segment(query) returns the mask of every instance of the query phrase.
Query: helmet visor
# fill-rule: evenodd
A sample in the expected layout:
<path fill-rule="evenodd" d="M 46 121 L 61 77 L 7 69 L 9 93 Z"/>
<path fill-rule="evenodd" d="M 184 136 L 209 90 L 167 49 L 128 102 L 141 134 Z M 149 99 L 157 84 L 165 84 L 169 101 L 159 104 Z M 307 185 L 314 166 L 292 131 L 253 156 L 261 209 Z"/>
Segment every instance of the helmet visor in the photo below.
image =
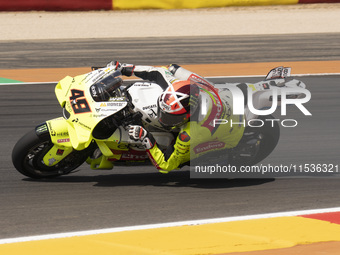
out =
<path fill-rule="evenodd" d="M 190 114 L 186 113 L 182 114 L 171 114 L 163 111 L 159 106 L 159 101 L 158 103 L 158 108 L 157 113 L 158 119 L 161 125 L 162 125 L 165 127 L 178 127 L 182 125 L 186 122 L 187 122 Z"/>

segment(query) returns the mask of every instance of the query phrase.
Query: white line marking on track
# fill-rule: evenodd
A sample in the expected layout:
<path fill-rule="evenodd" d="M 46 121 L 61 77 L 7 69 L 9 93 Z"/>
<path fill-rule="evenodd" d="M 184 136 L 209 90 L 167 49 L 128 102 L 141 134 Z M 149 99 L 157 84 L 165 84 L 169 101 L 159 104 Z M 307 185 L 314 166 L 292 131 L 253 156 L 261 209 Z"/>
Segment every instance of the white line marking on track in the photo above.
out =
<path fill-rule="evenodd" d="M 252 215 L 238 216 L 219 218 L 185 221 L 164 223 L 143 225 L 110 228 L 104 229 L 93 230 L 61 233 L 32 236 L 13 238 L 4 239 L 0 239 L 0 244 L 4 244 L 43 240 L 63 238 L 82 236 L 101 234 L 113 233 L 126 231 L 141 230 L 163 228 L 171 227 L 190 226 L 207 224 L 231 222 L 248 220 L 261 219 L 273 218 L 278 217 L 284 217 L 314 214 L 336 212 L 340 212 L 340 207 L 333 208 L 316 209 L 295 211 L 286 212 L 282 212 L 262 214 Z"/>

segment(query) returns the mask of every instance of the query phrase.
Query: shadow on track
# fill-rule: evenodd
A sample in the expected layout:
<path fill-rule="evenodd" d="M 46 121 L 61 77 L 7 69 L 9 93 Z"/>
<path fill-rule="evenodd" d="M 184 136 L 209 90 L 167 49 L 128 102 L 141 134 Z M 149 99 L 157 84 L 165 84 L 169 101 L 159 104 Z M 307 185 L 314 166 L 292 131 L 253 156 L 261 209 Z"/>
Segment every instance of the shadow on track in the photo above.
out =
<path fill-rule="evenodd" d="M 222 189 L 238 187 L 246 187 L 259 185 L 275 181 L 275 178 L 261 179 L 190 179 L 190 171 L 180 171 L 176 172 L 172 172 L 168 174 L 152 173 L 119 174 L 90 176 L 65 176 L 53 179 L 43 179 L 39 180 L 27 178 L 23 181 L 34 182 L 69 183 L 82 183 L 95 182 L 94 186 L 101 187 L 133 186 L 155 186 L 178 187 L 187 187 L 205 189 Z"/>

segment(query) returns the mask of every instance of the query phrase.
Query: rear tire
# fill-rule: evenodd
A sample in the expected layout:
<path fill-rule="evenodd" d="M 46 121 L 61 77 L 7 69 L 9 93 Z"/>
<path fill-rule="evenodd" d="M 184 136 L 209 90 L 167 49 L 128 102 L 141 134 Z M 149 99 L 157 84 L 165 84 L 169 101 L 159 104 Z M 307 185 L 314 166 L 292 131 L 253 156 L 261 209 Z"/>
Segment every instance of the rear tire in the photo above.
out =
<path fill-rule="evenodd" d="M 86 151 L 77 151 L 75 150 L 57 164 L 53 166 L 48 166 L 44 164 L 43 159 L 45 155 L 54 145 L 51 141 L 49 134 L 37 135 L 35 130 L 32 130 L 21 138 L 16 144 L 13 149 L 12 154 L 12 161 L 15 168 L 22 174 L 31 178 L 39 179 L 44 178 L 51 178 L 63 175 L 68 174 L 78 167 L 84 163 L 88 156 L 88 152 L 87 154 Z"/>
<path fill-rule="evenodd" d="M 260 162 L 270 155 L 277 145 L 280 137 L 280 128 L 278 123 L 274 121 L 272 122 L 264 120 L 267 119 L 276 119 L 271 115 L 266 116 L 261 116 L 257 118 L 262 120 L 264 124 L 262 127 L 253 127 L 247 126 L 245 132 L 253 132 L 257 135 L 262 137 L 261 138 L 258 150 L 256 154 L 253 158 L 243 157 L 238 156 L 230 160 L 231 164 L 236 166 L 249 165 L 254 165 Z M 242 147 L 242 144 L 237 145 Z"/>
<path fill-rule="evenodd" d="M 254 165 L 260 162 L 270 155 L 277 145 L 280 137 L 280 128 L 278 123 L 273 121 L 273 128 L 271 122 L 265 121 L 265 119 L 276 119 L 271 115 L 267 116 L 265 116 L 258 118 L 263 120 L 265 124 L 264 125 L 264 126 L 260 128 L 260 132 L 263 137 L 261 141 L 259 150 L 254 160 L 251 164 Z"/>

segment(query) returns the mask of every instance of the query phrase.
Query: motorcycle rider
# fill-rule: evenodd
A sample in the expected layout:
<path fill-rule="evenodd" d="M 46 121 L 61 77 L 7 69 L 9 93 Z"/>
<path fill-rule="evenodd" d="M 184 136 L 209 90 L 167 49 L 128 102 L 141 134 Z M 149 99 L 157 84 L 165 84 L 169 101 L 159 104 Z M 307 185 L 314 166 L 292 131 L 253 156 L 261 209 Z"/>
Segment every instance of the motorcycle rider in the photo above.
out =
<path fill-rule="evenodd" d="M 164 151 L 159 149 L 156 142 L 151 133 L 141 126 L 137 125 L 129 125 L 129 134 L 132 139 L 140 141 L 144 146 L 151 161 L 158 170 L 162 173 L 167 173 L 172 170 L 176 169 L 194 159 L 201 158 L 205 161 L 207 160 L 218 151 L 223 151 L 218 157 L 225 157 L 225 153 L 226 149 L 234 148 L 239 142 L 242 137 L 245 127 L 239 124 L 243 122 L 243 116 L 232 116 L 231 102 L 232 98 L 229 91 L 225 90 L 218 91 L 213 85 L 203 78 L 177 65 L 171 65 L 167 68 L 163 67 L 143 66 L 127 64 L 121 64 L 118 62 L 112 62 L 116 67 L 120 69 L 123 75 L 128 76 L 134 75 L 145 80 L 153 81 L 160 85 L 164 90 L 158 99 L 158 107 L 157 116 L 158 120 L 163 127 L 178 134 L 173 144 Z M 230 123 L 238 123 L 235 125 L 215 125 L 214 119 L 223 119 Z"/>

